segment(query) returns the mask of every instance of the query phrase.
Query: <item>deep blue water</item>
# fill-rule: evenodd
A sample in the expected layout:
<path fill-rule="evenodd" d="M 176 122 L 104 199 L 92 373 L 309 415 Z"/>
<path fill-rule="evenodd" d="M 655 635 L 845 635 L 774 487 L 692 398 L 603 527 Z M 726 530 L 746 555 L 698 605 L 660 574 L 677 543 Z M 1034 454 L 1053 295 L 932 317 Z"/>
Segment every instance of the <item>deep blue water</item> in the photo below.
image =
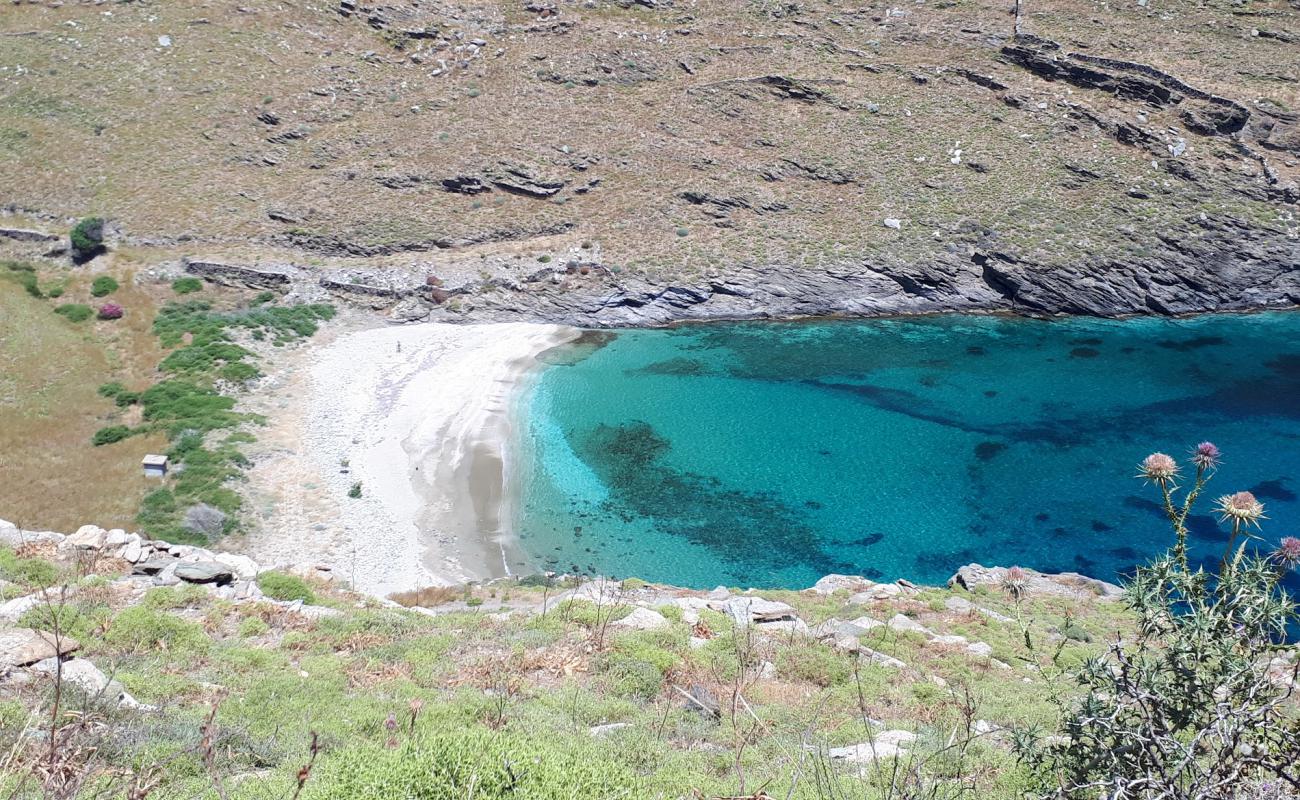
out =
<path fill-rule="evenodd" d="M 1300 312 L 1171 319 L 1045 321 L 963 316 L 793 323 L 735 323 L 597 334 L 547 355 L 550 363 L 520 402 L 524 434 L 519 445 L 517 530 L 524 548 L 542 568 L 644 578 L 697 587 L 726 585 L 802 588 L 831 572 L 939 584 L 964 563 L 1030 566 L 1045 571 L 1071 570 L 1110 579 L 1170 545 L 1154 489 L 1133 477 L 1140 458 L 1157 449 L 1184 460 L 1191 447 L 1207 438 L 1220 446 L 1226 458 L 1191 525 L 1194 555 L 1208 559 L 1220 555 L 1227 535 L 1209 512 L 1209 500 L 1234 490 L 1251 489 L 1268 508 L 1263 535 L 1271 543 L 1300 529 Z"/>

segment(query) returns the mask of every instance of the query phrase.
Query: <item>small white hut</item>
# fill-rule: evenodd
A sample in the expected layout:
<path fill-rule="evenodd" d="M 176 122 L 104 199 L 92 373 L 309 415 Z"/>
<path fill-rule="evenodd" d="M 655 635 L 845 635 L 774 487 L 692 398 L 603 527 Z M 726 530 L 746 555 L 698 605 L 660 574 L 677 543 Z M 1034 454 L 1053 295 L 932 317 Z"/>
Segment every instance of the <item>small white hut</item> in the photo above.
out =
<path fill-rule="evenodd" d="M 146 454 L 141 461 L 144 475 L 148 477 L 162 478 L 166 476 L 168 468 L 168 459 L 167 455 L 150 454 Z"/>

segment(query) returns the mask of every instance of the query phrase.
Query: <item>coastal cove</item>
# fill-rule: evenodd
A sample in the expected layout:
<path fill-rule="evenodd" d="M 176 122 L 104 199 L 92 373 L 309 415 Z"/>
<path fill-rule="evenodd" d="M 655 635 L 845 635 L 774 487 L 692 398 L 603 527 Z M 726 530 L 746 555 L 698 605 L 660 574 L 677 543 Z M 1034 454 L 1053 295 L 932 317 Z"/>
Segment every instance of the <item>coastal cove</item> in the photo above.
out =
<path fill-rule="evenodd" d="M 518 494 L 510 527 L 538 569 L 635 577 L 687 586 L 805 587 L 829 572 L 939 584 L 965 563 L 1019 564 L 1048 572 L 1075 571 L 1110 581 L 1169 545 L 1152 492 L 1133 477 L 1138 460 L 1156 449 L 1181 457 L 1200 440 L 1214 440 L 1228 456 L 1191 526 L 1193 555 L 1209 561 L 1220 557 L 1227 536 L 1208 510 L 1217 495 L 1248 488 L 1266 504 L 1265 546 L 1300 528 L 1300 489 L 1290 476 L 1300 474 L 1300 313 L 1269 313 L 1171 318 L 1041 320 L 955 315 L 840 321 L 729 323 L 591 333 L 542 355 L 547 366 L 524 384 L 513 405 L 516 456 L 507 495 Z"/>

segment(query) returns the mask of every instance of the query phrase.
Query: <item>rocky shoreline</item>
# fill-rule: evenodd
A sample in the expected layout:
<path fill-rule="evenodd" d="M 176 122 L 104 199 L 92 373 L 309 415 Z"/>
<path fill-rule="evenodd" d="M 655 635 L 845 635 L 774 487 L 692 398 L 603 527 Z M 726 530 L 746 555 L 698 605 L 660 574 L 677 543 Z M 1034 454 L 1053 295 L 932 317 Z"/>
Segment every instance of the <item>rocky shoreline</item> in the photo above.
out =
<path fill-rule="evenodd" d="M 282 291 L 316 299 L 324 297 L 376 311 L 392 321 L 529 321 L 592 328 L 661 326 L 686 321 L 859 317 L 949 312 L 1014 314 L 1032 317 L 1063 315 L 1115 317 L 1294 308 L 1300 304 L 1300 239 L 1284 230 L 1204 217 L 1183 239 L 1163 238 L 1165 248 L 1133 262 L 1106 261 L 1062 267 L 1038 263 L 998 244 L 990 231 L 947 246 L 932 261 L 884 260 L 827 267 L 739 266 L 713 269 L 698 279 L 668 282 L 623 275 L 578 251 L 559 263 L 528 271 L 432 281 L 424 268 L 317 268 L 286 264 L 258 267 L 212 259 L 184 259 L 183 271 L 219 283 Z"/>

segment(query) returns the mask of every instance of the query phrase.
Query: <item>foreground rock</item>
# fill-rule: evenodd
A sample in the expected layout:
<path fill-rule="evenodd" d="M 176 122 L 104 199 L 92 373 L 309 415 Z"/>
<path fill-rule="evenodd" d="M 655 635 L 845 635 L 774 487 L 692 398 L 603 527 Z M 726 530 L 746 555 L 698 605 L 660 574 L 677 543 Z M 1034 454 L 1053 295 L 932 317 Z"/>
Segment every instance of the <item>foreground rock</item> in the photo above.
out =
<path fill-rule="evenodd" d="M 80 645 L 76 640 L 66 636 L 58 639 L 49 633 L 28 628 L 0 629 L 0 671 L 15 667 L 27 666 L 51 658 L 67 655 L 79 649 Z"/>

